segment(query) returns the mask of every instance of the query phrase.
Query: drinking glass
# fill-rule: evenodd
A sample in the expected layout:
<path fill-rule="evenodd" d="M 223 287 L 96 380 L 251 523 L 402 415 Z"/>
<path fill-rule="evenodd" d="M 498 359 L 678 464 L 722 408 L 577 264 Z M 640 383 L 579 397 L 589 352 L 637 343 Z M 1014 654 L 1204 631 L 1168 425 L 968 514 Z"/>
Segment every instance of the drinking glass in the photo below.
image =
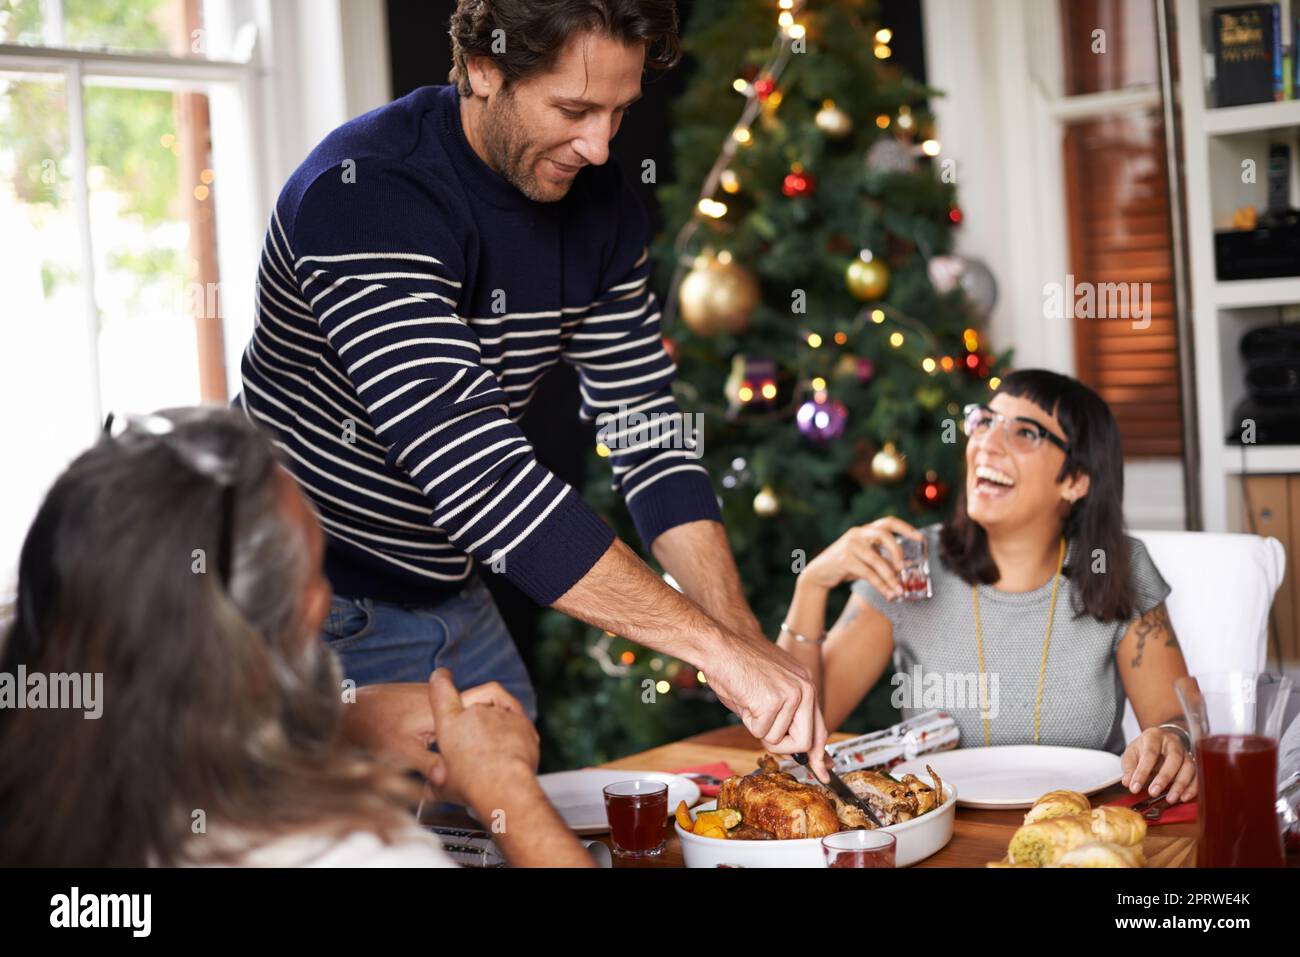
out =
<path fill-rule="evenodd" d="M 603 789 L 605 805 L 610 828 L 614 854 L 620 858 L 637 859 L 660 856 L 665 848 L 668 810 L 668 785 L 661 781 L 639 779 L 610 784 Z"/>
<path fill-rule="evenodd" d="M 908 602 L 925 600 L 932 597 L 932 593 L 927 540 L 923 538 L 918 540 L 903 536 L 895 536 L 903 551 L 903 563 L 900 573 L 900 582 L 903 592 L 900 601 Z"/>
<path fill-rule="evenodd" d="M 1276 811 L 1279 741 L 1283 711 L 1292 685 L 1288 678 L 1247 672 L 1222 672 L 1183 677 L 1175 680 L 1175 690 L 1186 716 L 1196 754 L 1199 779 L 1198 814 L 1200 833 L 1197 849 L 1198 867 L 1282 867 L 1285 863 L 1281 832 Z"/>
<path fill-rule="evenodd" d="M 837 832 L 822 838 L 823 853 L 828 868 L 894 868 L 896 859 L 896 842 L 893 835 L 885 831 L 861 829 Z"/>

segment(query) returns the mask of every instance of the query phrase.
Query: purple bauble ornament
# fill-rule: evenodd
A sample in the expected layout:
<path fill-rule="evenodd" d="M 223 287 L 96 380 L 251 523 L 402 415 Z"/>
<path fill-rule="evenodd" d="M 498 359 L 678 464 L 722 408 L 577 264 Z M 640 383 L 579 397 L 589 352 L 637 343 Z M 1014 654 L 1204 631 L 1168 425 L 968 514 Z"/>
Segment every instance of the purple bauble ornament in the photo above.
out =
<path fill-rule="evenodd" d="M 796 424 L 801 434 L 814 442 L 828 442 L 842 435 L 847 424 L 847 409 L 841 401 L 828 399 L 823 395 L 813 397 L 802 404 L 796 415 Z"/>

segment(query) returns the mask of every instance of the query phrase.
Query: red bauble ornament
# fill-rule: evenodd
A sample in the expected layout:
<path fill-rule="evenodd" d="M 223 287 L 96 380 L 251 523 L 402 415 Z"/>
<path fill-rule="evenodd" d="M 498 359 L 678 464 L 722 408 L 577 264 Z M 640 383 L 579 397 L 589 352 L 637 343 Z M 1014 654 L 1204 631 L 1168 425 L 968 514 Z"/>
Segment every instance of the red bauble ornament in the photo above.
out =
<path fill-rule="evenodd" d="M 913 495 L 913 508 L 918 511 L 924 511 L 942 508 L 949 497 L 950 489 L 948 483 L 942 481 L 937 478 L 937 473 L 933 471 L 927 471 L 925 479 L 917 485 Z"/>
<path fill-rule="evenodd" d="M 775 88 L 777 82 L 769 75 L 765 75 L 756 80 L 753 85 L 756 95 L 760 101 L 765 101 Z"/>
<path fill-rule="evenodd" d="M 810 195 L 815 188 L 815 181 L 811 174 L 803 171 L 792 171 L 784 177 L 782 189 L 784 195 L 792 198 Z"/>
<path fill-rule="evenodd" d="M 963 219 L 963 215 L 962 210 L 955 204 L 951 206 L 948 214 L 950 221 L 954 224 L 960 224 Z"/>

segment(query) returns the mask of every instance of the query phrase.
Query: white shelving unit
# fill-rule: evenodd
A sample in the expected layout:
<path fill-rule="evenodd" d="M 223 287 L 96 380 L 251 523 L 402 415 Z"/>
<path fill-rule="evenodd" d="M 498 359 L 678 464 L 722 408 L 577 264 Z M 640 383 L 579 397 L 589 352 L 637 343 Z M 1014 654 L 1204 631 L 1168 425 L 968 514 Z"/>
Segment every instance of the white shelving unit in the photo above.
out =
<path fill-rule="evenodd" d="M 1214 231 L 1227 226 L 1233 209 L 1252 201 L 1260 211 L 1266 207 L 1268 143 L 1283 139 L 1292 145 L 1292 206 L 1300 206 L 1300 176 L 1297 171 L 1300 100 L 1220 108 L 1211 107 L 1206 79 L 1209 15 L 1213 9 L 1233 5 L 1229 0 L 1177 0 L 1178 44 L 1190 282 L 1201 465 L 1200 481 L 1204 527 L 1208 531 L 1246 531 L 1239 476 L 1242 472 L 1243 448 L 1225 441 L 1234 427 L 1233 411 L 1245 394 L 1242 363 L 1237 350 L 1241 335 L 1254 326 L 1278 323 L 1282 310 L 1300 304 L 1300 277 L 1219 282 L 1215 272 Z M 1300 473 L 1300 446 L 1246 446 L 1245 470 L 1250 474 Z M 1256 183 L 1242 182 L 1241 160 L 1255 159 Z M 1284 17 L 1290 16 L 1289 3 L 1283 2 Z"/>

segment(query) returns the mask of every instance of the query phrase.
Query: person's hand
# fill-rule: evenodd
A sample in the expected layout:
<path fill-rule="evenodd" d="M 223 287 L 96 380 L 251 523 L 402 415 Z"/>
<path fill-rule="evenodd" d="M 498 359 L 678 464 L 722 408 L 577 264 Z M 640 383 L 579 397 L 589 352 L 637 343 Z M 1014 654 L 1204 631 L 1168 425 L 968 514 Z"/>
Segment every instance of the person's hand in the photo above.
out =
<path fill-rule="evenodd" d="M 712 659 L 701 665 L 710 686 L 725 706 L 738 715 L 749 732 L 761 741 L 766 749 L 777 754 L 808 753 L 810 767 L 821 781 L 828 780 L 824 750 L 828 735 L 812 680 L 807 669 L 786 652 L 767 641 L 757 642 L 744 638 L 731 638 L 729 642 L 712 653 Z"/>
<path fill-rule="evenodd" d="M 372 684 L 357 688 L 355 701 L 343 705 L 342 723 L 345 736 L 354 743 L 374 752 L 387 756 L 418 770 L 430 779 L 438 763 L 437 755 L 428 750 L 437 739 L 437 728 L 430 702 L 428 685 L 420 682 Z M 523 706 L 497 682 L 489 682 L 461 692 L 465 705 L 485 704 L 523 715 Z"/>
<path fill-rule="evenodd" d="M 1182 736 L 1171 730 L 1153 727 L 1145 730 L 1130 742 L 1123 755 L 1121 764 L 1123 771 L 1121 784 L 1134 794 L 1146 787 L 1150 796 L 1165 794 L 1169 804 L 1196 799 L 1198 783 L 1195 764 L 1185 748 Z"/>
<path fill-rule="evenodd" d="M 903 563 L 903 550 L 894 537 L 896 533 L 917 540 L 924 539 L 923 533 L 899 518 L 888 516 L 867 524 L 851 528 L 815 557 L 800 573 L 801 581 L 829 591 L 847 580 L 860 579 L 867 581 L 886 599 L 901 597 L 902 587 L 899 573 Z"/>
<path fill-rule="evenodd" d="M 503 789 L 511 787 L 521 776 L 535 776 L 539 758 L 539 738 L 535 728 L 512 698 L 507 694 L 514 707 L 495 706 L 496 695 L 480 694 L 477 703 L 469 700 L 471 693 L 458 693 L 448 669 L 437 669 L 431 676 L 425 691 L 427 708 L 431 708 L 438 731 L 437 738 L 439 753 L 435 755 L 429 779 L 442 798 L 471 806 L 486 821 Z"/>
<path fill-rule="evenodd" d="M 477 704 L 483 704 L 501 708 L 521 715 L 525 714 L 522 704 L 502 686 L 497 681 L 491 681 L 460 692 L 462 702 L 466 707 Z M 428 703 L 428 685 L 418 685 L 425 702 Z"/>

